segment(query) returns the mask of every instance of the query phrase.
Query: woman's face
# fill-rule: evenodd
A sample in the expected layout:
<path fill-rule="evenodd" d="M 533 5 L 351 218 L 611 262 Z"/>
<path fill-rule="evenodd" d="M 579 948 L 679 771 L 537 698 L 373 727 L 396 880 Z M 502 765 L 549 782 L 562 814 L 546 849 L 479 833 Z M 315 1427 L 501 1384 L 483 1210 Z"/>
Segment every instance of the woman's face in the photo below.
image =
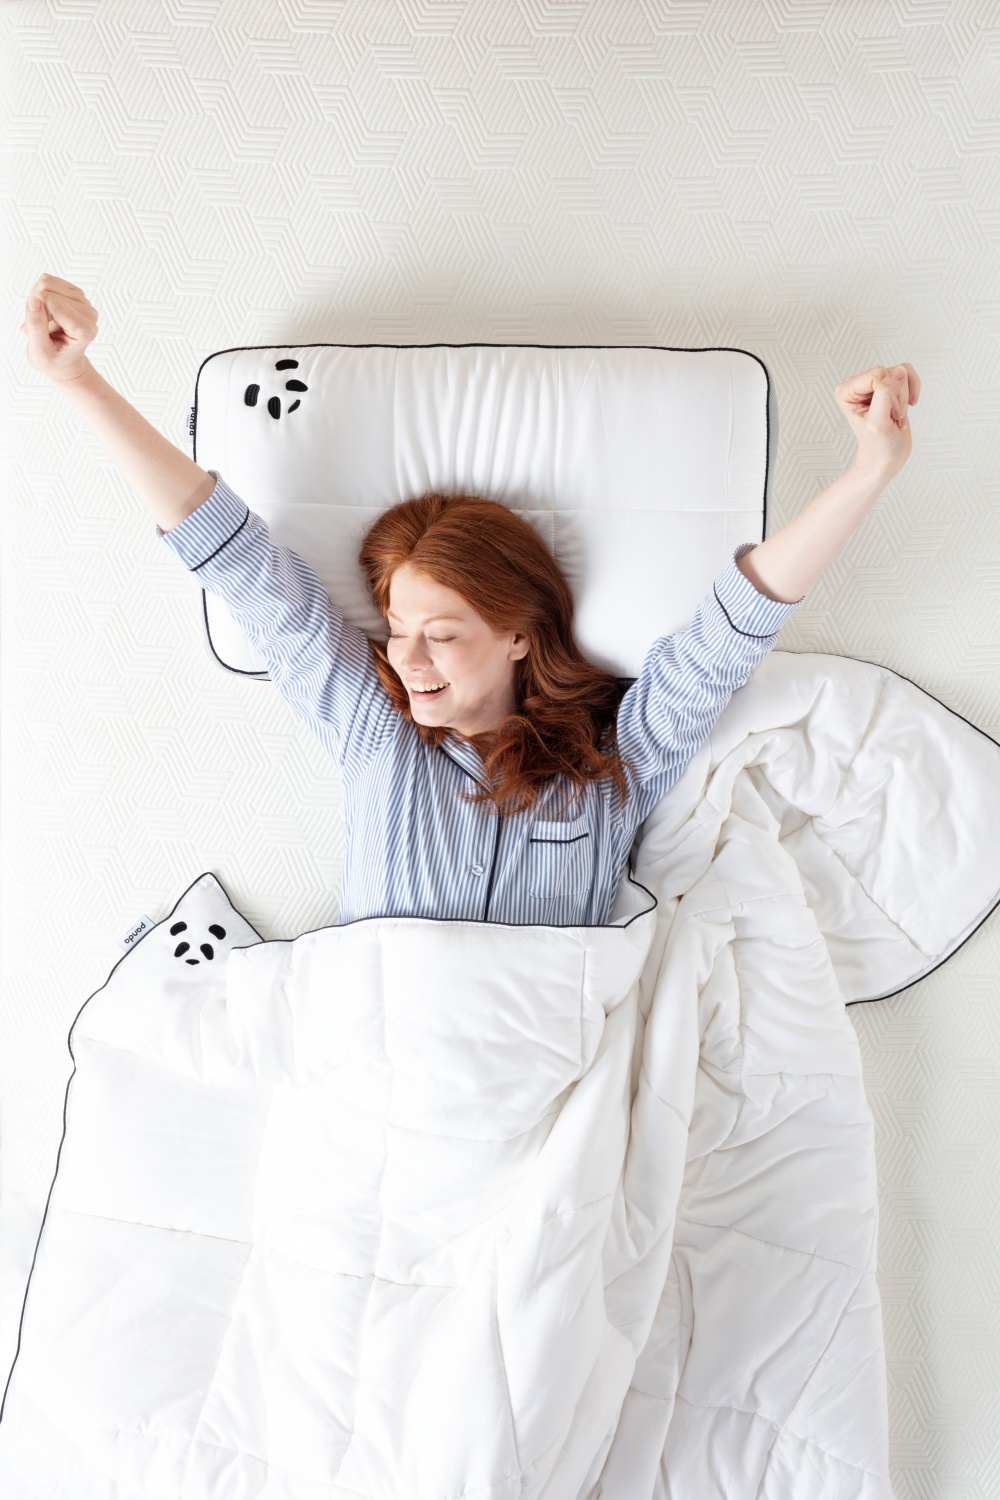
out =
<path fill-rule="evenodd" d="M 407 690 L 414 721 L 433 727 L 450 727 L 467 736 L 497 730 L 502 719 L 514 709 L 514 661 L 528 654 L 528 638 L 520 632 L 499 636 L 461 595 L 404 564 L 395 570 L 390 583 L 388 659 Z M 443 686 L 443 690 L 428 694 L 418 689 Z"/>

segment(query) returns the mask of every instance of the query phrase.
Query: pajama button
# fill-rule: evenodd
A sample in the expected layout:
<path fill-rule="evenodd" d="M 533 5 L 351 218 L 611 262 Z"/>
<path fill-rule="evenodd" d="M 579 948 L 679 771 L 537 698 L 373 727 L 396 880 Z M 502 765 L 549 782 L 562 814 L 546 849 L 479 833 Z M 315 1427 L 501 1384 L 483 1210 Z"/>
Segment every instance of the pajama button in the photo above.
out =
<path fill-rule="evenodd" d="M 485 868 L 483 866 L 476 864 L 468 867 L 470 873 L 474 876 L 481 876 Z"/>

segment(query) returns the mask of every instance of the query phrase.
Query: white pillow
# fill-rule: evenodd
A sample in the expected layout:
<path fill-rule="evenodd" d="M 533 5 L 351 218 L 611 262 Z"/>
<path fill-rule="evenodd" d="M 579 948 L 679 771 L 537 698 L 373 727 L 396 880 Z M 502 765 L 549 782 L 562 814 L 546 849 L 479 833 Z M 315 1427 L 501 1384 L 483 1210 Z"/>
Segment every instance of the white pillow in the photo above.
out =
<path fill-rule="evenodd" d="M 379 510 L 432 489 L 465 490 L 501 501 L 533 522 L 555 554 L 575 593 L 577 640 L 589 659 L 621 676 L 636 676 L 652 641 L 685 625 L 738 544 L 762 539 L 777 437 L 776 408 L 767 369 L 756 356 L 738 349 L 603 348 L 500 345 L 360 346 L 314 345 L 224 350 L 209 356 L 200 368 L 190 422 L 196 462 L 217 472 L 270 526 L 273 541 L 292 547 L 314 568 L 337 607 L 372 638 L 385 639 L 385 625 L 369 600 L 357 559 L 361 535 Z M 219 599 L 205 593 L 203 617 L 210 651 L 228 671 L 267 677 L 266 665 Z"/>

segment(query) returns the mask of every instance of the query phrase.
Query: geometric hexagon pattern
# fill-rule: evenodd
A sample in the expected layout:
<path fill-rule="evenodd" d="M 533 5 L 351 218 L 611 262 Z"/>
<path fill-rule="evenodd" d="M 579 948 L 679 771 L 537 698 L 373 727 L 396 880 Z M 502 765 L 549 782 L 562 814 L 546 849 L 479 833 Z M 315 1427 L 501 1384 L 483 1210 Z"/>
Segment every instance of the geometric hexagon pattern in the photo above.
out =
<path fill-rule="evenodd" d="M 220 672 L 204 647 L 196 591 L 95 436 L 24 358 L 23 298 L 43 270 L 81 284 L 102 314 L 92 362 L 160 431 L 189 452 L 186 418 L 200 361 L 223 347 L 314 342 L 513 342 L 741 347 L 758 352 L 774 379 L 781 423 L 769 529 L 785 524 L 850 463 L 854 444 L 832 396 L 839 380 L 876 362 L 912 361 L 923 380 L 911 459 L 783 628 L 780 649 L 842 653 L 891 667 L 1000 740 L 1000 7 L 991 0 L 274 0 L 9 0 L 1 7 L 5 328 L 0 673 L 0 1231 L 8 1252 L 0 1282 L 0 1364 L 12 1357 L 18 1306 L 61 1132 L 70 1022 L 119 956 L 118 938 L 144 913 L 158 921 L 195 874 L 211 868 L 262 936 L 284 938 L 335 920 L 344 848 L 337 769 L 268 685 Z M 995 913 L 943 967 L 898 996 L 853 1008 L 876 1125 L 881 1207 L 879 1275 L 886 1328 L 893 1479 L 899 1500 L 1000 1495 L 1000 917 Z"/>

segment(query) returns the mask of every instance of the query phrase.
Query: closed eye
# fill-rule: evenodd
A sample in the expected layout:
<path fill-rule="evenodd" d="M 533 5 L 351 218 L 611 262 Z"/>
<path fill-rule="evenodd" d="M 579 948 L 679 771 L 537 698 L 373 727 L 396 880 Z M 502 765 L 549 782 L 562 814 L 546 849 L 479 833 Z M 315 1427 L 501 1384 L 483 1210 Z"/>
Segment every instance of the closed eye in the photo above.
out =
<path fill-rule="evenodd" d="M 427 638 L 434 643 L 446 643 L 455 639 L 454 637 L 442 638 Z M 390 634 L 389 639 L 402 639 L 406 637 L 396 634 Z"/>

